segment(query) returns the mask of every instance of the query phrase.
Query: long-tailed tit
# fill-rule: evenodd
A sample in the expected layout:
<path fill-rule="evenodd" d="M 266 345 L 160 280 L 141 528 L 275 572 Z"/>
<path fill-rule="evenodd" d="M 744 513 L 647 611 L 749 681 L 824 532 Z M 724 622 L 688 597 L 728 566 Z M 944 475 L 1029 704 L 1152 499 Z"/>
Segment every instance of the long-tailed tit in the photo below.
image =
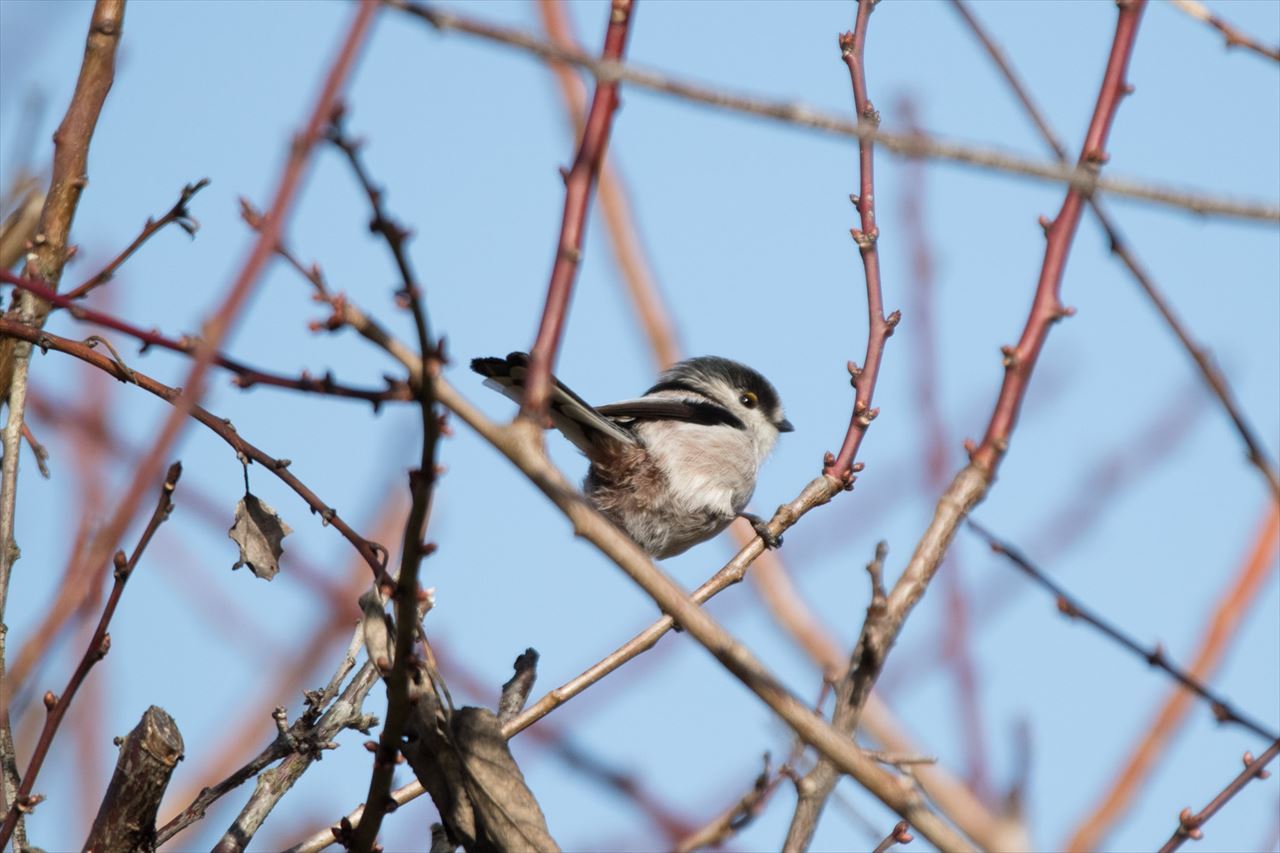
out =
<path fill-rule="evenodd" d="M 758 468 L 773 447 L 779 433 L 793 431 L 774 388 L 761 374 L 741 363 L 718 357 L 697 357 L 674 364 L 643 396 L 595 408 L 556 380 L 549 401 L 551 422 L 592 462 L 582 488 L 590 501 L 655 559 L 673 556 L 719 533 L 738 516 L 746 517 L 770 547 L 781 543 L 769 535 L 762 520 L 743 511 L 754 490 Z M 529 362 L 527 354 L 515 352 L 504 358 L 477 358 L 471 362 L 472 370 L 487 378 L 485 384 L 519 402 Z"/>

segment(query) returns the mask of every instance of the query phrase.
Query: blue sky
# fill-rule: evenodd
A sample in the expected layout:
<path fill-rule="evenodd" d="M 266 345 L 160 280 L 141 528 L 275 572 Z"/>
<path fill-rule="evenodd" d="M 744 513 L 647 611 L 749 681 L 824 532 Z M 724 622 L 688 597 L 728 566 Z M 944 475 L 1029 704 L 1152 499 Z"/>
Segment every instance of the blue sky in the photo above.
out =
<path fill-rule="evenodd" d="M 1024 546 L 1084 601 L 1184 662 L 1261 521 L 1268 496 L 1225 417 L 1086 215 L 1067 268 L 1063 294 L 1078 316 L 1054 327 L 1010 453 L 978 519 Z M 865 348 L 865 302 L 847 195 L 857 188 L 855 148 L 848 141 L 625 89 L 611 147 L 632 194 L 643 241 L 687 352 L 738 357 L 773 379 L 795 424 L 761 474 L 754 508 L 763 514 L 796 494 L 842 437 L 852 398 L 843 364 Z M 154 238 L 94 303 L 170 334 L 194 331 L 221 298 L 253 239 L 236 215 L 241 194 L 262 205 L 351 12 L 346 3 L 137 2 L 128 9 L 119 72 L 94 140 L 68 281 L 86 278 L 197 177 L 213 181 L 192 205 L 203 226 L 194 242 L 175 229 Z M 411 247 L 433 321 L 453 355 L 449 378 L 496 419 L 513 412 L 464 368 L 470 358 L 529 346 L 544 296 L 573 142 L 550 74 L 529 57 L 383 13 L 349 89 L 350 122 L 396 216 L 417 233 Z M 177 718 L 188 748 L 170 791 L 197 790 L 228 733 L 257 718 L 256 752 L 273 734 L 273 691 L 280 662 L 294 660 L 327 608 L 289 569 L 299 557 L 344 581 L 353 570 L 349 547 L 280 484 L 253 470 L 253 488 L 293 525 L 281 574 L 271 585 L 229 568 L 237 556 L 225 533 L 243 484 L 236 457 L 217 438 L 193 425 L 177 450 L 186 468 L 174 515 L 144 559 L 113 624 L 113 647 L 71 715 L 95 715 L 97 740 L 64 731 L 36 787 L 50 798 L 29 822 L 33 842 L 52 850 L 79 846 L 91 816 L 80 791 L 101 791 L 116 755 L 110 741 L 155 703 Z M 423 569 L 438 598 L 427 627 L 443 651 L 496 690 L 526 645 L 541 652 L 540 689 L 570 678 L 653 619 L 653 606 L 502 459 L 462 426 L 448 442 L 429 537 L 441 547 Z M 1028 819 L 1038 847 L 1056 848 L 1099 796 L 1168 688 L 1168 681 L 1074 623 L 964 533 L 955 548 L 967 588 L 1013 587 L 1015 603 L 973 627 L 990 772 L 1000 786 L 1013 776 L 1016 726 L 1027 723 L 1033 747 Z M 1272 63 L 1222 46 L 1209 30 L 1160 2 L 1147 10 L 1109 150 L 1114 173 L 1271 201 L 1280 198 L 1280 77 Z M 935 344 L 951 471 L 963 465 L 961 440 L 980 436 L 1000 382 L 999 348 L 1021 332 L 1044 247 L 1037 217 L 1057 212 L 1060 187 L 934 163 L 925 170 L 925 221 L 936 263 Z M 639 662 L 548 718 L 579 747 L 637 778 L 673 811 L 696 823 L 747 789 L 763 752 L 790 749 L 784 728 L 687 636 L 666 638 L 653 665 Z M 859 485 L 791 530 L 782 553 L 807 601 L 845 645 L 856 637 L 868 596 L 862 567 L 879 538 L 890 542 L 889 578 L 895 578 L 931 513 L 914 375 L 917 337 L 902 216 L 907 164 L 882 154 L 876 174 L 886 304 L 906 314 L 888 349 Z M 1193 333 L 1213 351 L 1270 452 L 1280 451 L 1280 234 L 1274 224 L 1241 224 L 1115 199 L 1109 208 Z M 640 3 L 628 53 L 637 64 L 852 115 L 850 88 L 835 39 L 854 20 L 851 3 Z M 888 129 L 901 127 L 901 99 L 911 98 L 925 127 L 947 137 L 1043 157 L 1044 149 L 976 42 L 946 3 L 883 2 L 872 19 L 867 61 L 870 92 Z M 206 402 L 364 530 L 417 457 L 415 414 L 262 389 L 240 392 L 219 376 Z M 1112 36 L 1114 3 L 979 3 L 974 5 L 1072 150 L 1083 138 Z M 411 327 L 394 306 L 395 268 L 365 227 L 369 212 L 339 156 L 319 154 L 287 232 L 294 250 L 408 339 Z M 593 219 L 557 372 L 587 400 L 609 402 L 648 387 L 654 370 L 598 222 Z M 45 96 L 38 160 L 75 84 L 89 4 L 0 2 L 0 170 L 12 174 L 22 105 L 34 90 Z M 311 335 L 306 323 L 323 315 L 301 280 L 277 263 L 264 278 L 227 348 L 246 362 L 374 385 L 396 366 L 350 333 Z M 8 608 L 11 650 L 27 636 L 53 594 L 85 496 L 73 445 L 47 425 L 54 480 L 22 468 L 18 535 L 22 550 Z M 1162 843 L 1182 806 L 1204 804 L 1237 770 L 1240 752 L 1266 746 L 1196 711 L 1107 846 L 1142 850 Z M 565 849 L 661 849 L 669 844 L 645 816 L 522 735 L 512 746 Z M 929 664 L 944 602 L 935 589 L 910 618 L 888 671 L 893 709 L 949 768 L 964 758 L 952 681 Z M 1280 728 L 1280 594 L 1275 567 L 1212 683 L 1255 717 Z M 366 788 L 370 759 L 353 732 L 308 775 L 256 838 L 260 850 L 286 844 L 355 806 Z M 145 446 L 168 411 L 159 401 L 52 354 L 34 360 L 33 386 L 64 403 L 110 393 L 112 424 L 131 444 Z M 819 674 L 745 584 L 710 608 L 801 696 L 817 696 Z M 1203 849 L 1255 849 L 1273 836 L 1279 796 L 1275 780 L 1249 788 L 1207 829 Z M 1097 474 L 1099 459 L 1134 456 L 1160 410 L 1180 429 L 1170 452 L 1115 489 Z M 1215 2 L 1212 8 L 1269 44 L 1280 42 L 1280 3 Z M 786 788 L 734 844 L 752 850 L 779 846 L 794 799 Z M 694 587 L 733 553 L 727 536 L 665 563 L 680 582 Z M 417 802 L 384 824 L 387 849 L 424 849 L 431 805 Z M 814 841 L 820 851 L 868 847 L 864 831 L 833 807 Z M 174 849 L 210 847 L 250 791 L 234 793 Z M 67 632 L 32 686 L 60 690 L 82 644 Z M 474 15 L 536 30 L 530 3 L 471 3 Z M 585 2 L 571 8 L 582 41 L 597 50 L 607 7 Z M 1102 507 L 1087 526 L 1051 530 L 1060 545 L 1034 550 L 1071 503 Z M 133 365 L 173 384 L 186 373 L 183 359 L 152 351 Z M 839 790 L 884 832 L 895 819 L 847 781 Z M 107 458 L 104 516 L 131 469 Z M 576 478 L 585 464 L 566 442 L 551 441 L 553 458 Z M 327 652 L 306 686 L 326 680 L 345 638 Z M 86 336 L 69 317 L 54 316 L 52 332 Z M 189 490 L 213 501 L 213 522 L 195 510 Z"/>

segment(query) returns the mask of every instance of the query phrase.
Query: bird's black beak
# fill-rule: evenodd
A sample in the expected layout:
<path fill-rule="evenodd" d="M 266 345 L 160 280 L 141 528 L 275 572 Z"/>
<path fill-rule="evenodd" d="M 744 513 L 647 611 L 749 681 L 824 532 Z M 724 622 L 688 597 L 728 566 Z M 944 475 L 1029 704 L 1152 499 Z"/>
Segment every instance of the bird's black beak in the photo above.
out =
<path fill-rule="evenodd" d="M 775 424 L 776 427 L 780 433 L 791 432 L 795 429 L 789 420 L 783 419 Z"/>

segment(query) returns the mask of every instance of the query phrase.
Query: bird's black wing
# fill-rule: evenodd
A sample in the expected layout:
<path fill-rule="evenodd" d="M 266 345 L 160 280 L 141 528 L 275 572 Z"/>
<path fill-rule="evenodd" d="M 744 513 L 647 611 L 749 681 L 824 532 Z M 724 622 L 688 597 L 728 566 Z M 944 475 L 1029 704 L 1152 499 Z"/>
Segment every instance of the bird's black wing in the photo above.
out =
<path fill-rule="evenodd" d="M 730 411 L 719 405 L 707 400 L 695 400 L 672 397 L 644 397 L 596 407 L 595 411 L 607 418 L 620 421 L 653 420 L 675 420 L 707 425 L 723 424 L 740 429 L 744 428 L 743 422 Z"/>

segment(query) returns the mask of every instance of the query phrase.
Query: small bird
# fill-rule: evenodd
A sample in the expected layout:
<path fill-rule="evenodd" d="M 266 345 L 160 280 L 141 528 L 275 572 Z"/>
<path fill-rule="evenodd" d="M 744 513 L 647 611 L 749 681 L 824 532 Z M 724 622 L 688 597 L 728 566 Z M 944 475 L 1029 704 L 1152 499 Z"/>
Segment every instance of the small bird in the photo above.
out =
<path fill-rule="evenodd" d="M 738 516 L 748 519 L 769 548 L 779 546 L 782 540 L 769 534 L 763 519 L 743 511 L 754 491 L 758 468 L 773 448 L 779 433 L 793 431 L 774 388 L 760 373 L 738 362 L 706 355 L 681 361 L 661 374 L 659 381 L 640 397 L 594 408 L 556 379 L 549 401 L 551 423 L 587 456 L 591 463 L 582 488 L 589 501 L 655 559 L 677 555 L 719 533 Z M 485 384 L 519 402 L 529 364 L 528 354 L 516 351 L 505 358 L 476 358 L 471 363 L 472 370 L 486 378 Z"/>

